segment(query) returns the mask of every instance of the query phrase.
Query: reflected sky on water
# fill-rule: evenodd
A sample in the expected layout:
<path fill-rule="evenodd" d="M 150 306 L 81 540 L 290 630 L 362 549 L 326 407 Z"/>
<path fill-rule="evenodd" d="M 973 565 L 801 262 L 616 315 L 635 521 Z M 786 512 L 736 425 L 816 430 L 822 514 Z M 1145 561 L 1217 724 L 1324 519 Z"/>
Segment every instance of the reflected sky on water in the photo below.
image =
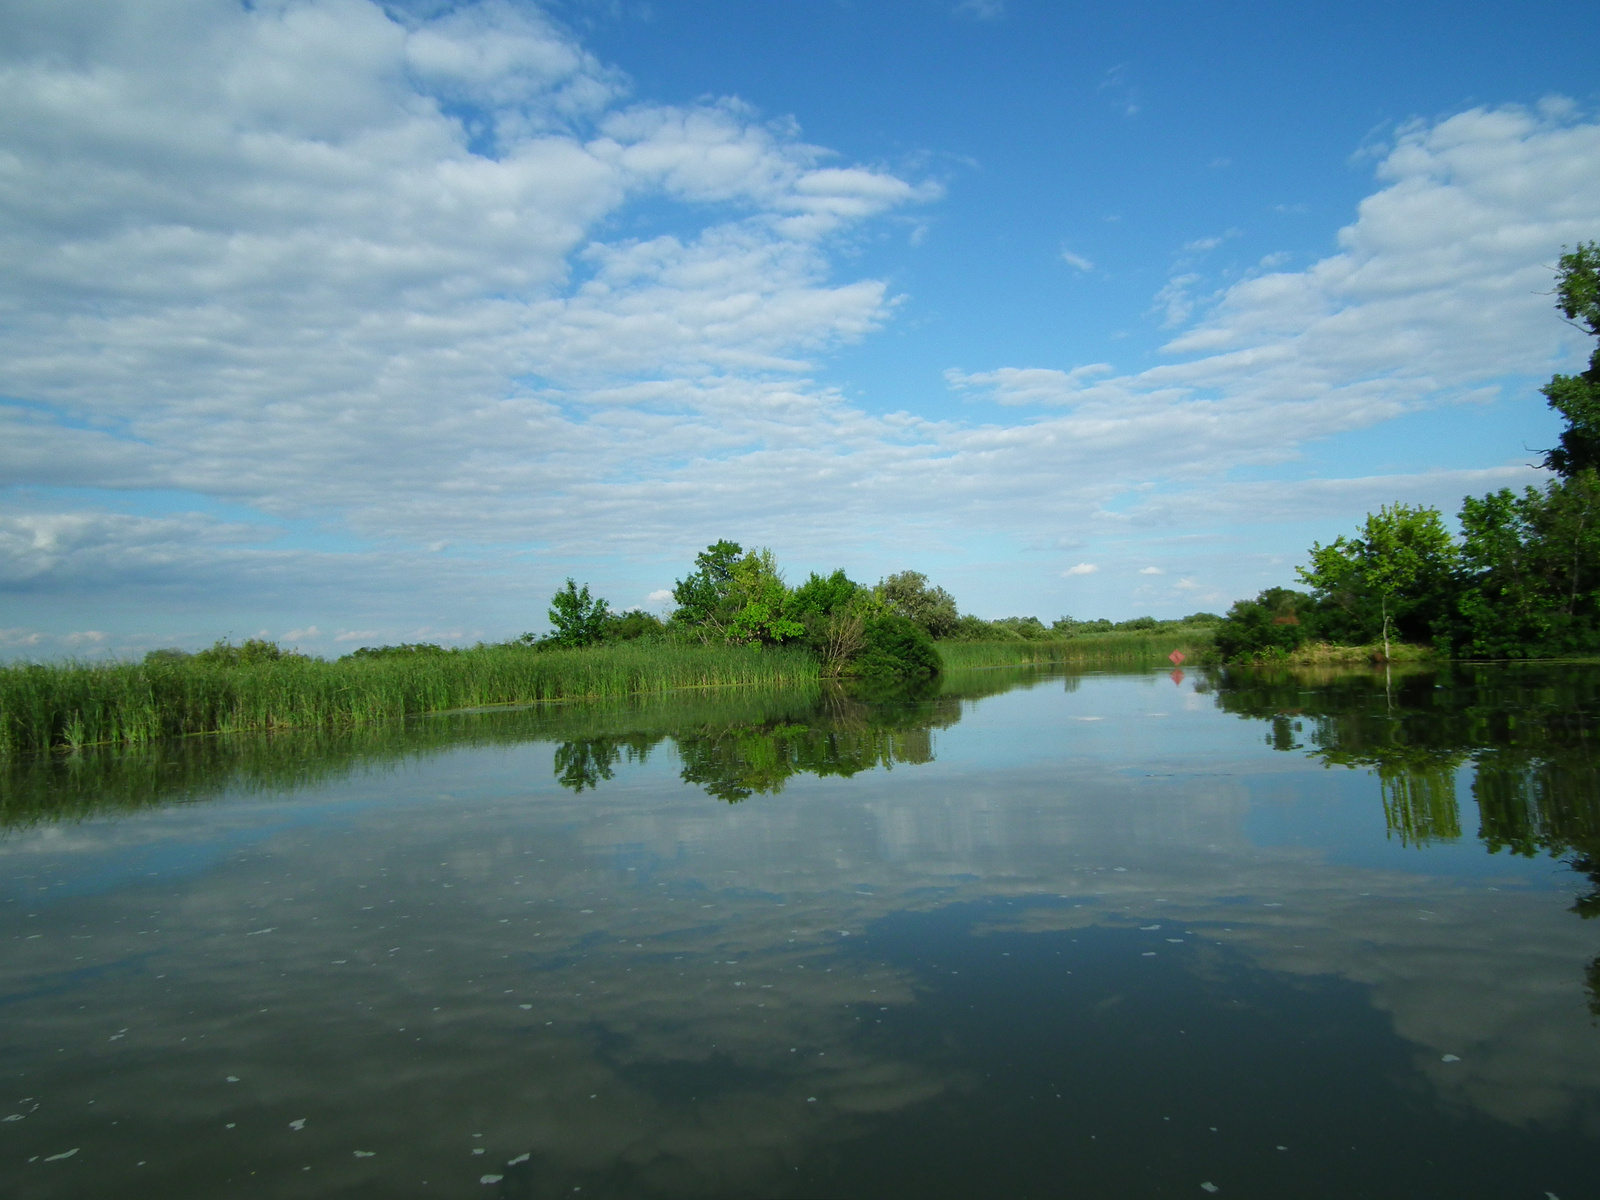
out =
<path fill-rule="evenodd" d="M 1585 1196 L 1600 1143 L 1600 1032 L 1595 1022 L 1600 923 L 1590 921 L 1600 818 L 1590 720 L 1600 703 L 1581 668 L 1462 668 L 1440 674 L 1372 676 L 970 673 L 913 696 L 851 696 L 833 691 L 680 697 L 631 705 L 454 715 L 344 738 L 202 739 L 153 752 L 36 762 L 5 776 L 0 945 L 0 1193 L 9 1196 L 1206 1196 Z"/>

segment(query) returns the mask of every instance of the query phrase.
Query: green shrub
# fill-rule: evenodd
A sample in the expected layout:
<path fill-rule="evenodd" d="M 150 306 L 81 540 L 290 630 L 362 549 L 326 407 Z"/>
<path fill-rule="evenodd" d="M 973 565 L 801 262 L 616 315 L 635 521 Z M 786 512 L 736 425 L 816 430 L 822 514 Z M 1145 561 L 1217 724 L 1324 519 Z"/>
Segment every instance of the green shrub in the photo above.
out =
<path fill-rule="evenodd" d="M 1227 616 L 1216 629 L 1215 644 L 1219 654 L 1225 662 L 1264 657 L 1283 657 L 1298 649 L 1316 633 L 1317 615 L 1315 601 L 1307 594 L 1283 588 L 1270 588 L 1263 591 L 1253 600 L 1240 600 L 1231 607 Z"/>
<path fill-rule="evenodd" d="M 863 648 L 850 662 L 846 669 L 848 674 L 867 679 L 895 676 L 911 679 L 926 679 L 938 674 L 941 664 L 939 653 L 932 640 L 921 626 L 907 618 L 890 614 L 877 617 L 865 623 Z"/>

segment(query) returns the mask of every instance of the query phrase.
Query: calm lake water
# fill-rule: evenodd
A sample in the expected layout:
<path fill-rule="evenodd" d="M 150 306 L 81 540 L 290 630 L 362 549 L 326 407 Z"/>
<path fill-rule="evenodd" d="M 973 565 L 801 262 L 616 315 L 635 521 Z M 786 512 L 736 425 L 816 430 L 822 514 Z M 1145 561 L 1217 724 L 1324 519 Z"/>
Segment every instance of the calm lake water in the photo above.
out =
<path fill-rule="evenodd" d="M 1147 1197 L 1592 1197 L 1600 1194 L 1600 920 L 1600 780 L 1594 734 L 1600 699 L 1590 668 L 1466 668 L 1396 677 L 1072 675 L 1000 670 L 951 677 L 934 696 L 869 700 L 828 693 L 677 698 L 628 706 L 450 715 L 352 739 L 199 739 L 155 753 L 40 762 L 5 776 L 0 854 L 0 1195 L 8 1197 Z"/>

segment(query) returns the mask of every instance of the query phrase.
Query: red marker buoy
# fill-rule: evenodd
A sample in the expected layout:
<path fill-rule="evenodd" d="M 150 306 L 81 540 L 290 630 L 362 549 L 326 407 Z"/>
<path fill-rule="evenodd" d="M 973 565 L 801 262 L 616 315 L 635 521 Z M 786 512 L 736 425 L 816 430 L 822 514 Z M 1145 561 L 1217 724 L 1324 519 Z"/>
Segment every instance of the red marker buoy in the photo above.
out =
<path fill-rule="evenodd" d="M 1185 661 L 1185 656 L 1181 651 L 1175 650 L 1168 656 L 1170 660 L 1176 667 Z"/>

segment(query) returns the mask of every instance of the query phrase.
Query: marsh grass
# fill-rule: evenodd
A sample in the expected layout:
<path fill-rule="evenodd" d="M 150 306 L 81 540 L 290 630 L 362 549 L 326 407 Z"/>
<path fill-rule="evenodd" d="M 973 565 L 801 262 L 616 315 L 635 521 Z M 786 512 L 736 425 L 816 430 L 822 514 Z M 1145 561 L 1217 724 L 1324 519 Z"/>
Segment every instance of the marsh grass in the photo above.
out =
<path fill-rule="evenodd" d="M 1063 666 L 1133 668 L 1170 665 L 1167 658 L 1175 649 L 1196 660 L 1212 648 L 1212 626 L 1191 626 L 1163 632 L 1121 632 L 1079 635 L 1071 638 L 985 642 L 940 642 L 938 648 L 947 670 L 1035 664 L 1058 664 Z"/>
<path fill-rule="evenodd" d="M 243 666 L 185 660 L 144 663 L 84 664 L 26 664 L 0 669 L 0 759 L 52 750 L 111 745 L 132 747 L 190 734 L 372 726 L 420 713 L 553 700 L 615 698 L 680 689 L 743 686 L 782 687 L 818 679 L 817 659 L 801 650 L 655 644 L 536 652 L 516 645 L 485 647 L 454 654 L 326 661 L 295 657 Z"/>
<path fill-rule="evenodd" d="M 139 663 L 23 664 L 0 668 L 0 760 L 59 750 L 79 751 L 94 747 L 142 747 L 185 735 L 366 728 L 392 724 L 410 716 L 471 708 L 570 700 L 616 700 L 689 689 L 816 687 L 820 677 L 818 660 L 806 650 L 661 643 L 535 651 L 521 646 L 490 646 L 449 654 L 344 659 L 333 662 L 297 657 L 240 665 L 190 658 Z M 1209 645 L 1208 629 L 1166 632 L 1094 634 L 1061 640 L 941 643 L 939 649 L 948 671 L 1033 664 L 1115 668 L 1161 665 L 1174 647 L 1194 655 Z"/>

